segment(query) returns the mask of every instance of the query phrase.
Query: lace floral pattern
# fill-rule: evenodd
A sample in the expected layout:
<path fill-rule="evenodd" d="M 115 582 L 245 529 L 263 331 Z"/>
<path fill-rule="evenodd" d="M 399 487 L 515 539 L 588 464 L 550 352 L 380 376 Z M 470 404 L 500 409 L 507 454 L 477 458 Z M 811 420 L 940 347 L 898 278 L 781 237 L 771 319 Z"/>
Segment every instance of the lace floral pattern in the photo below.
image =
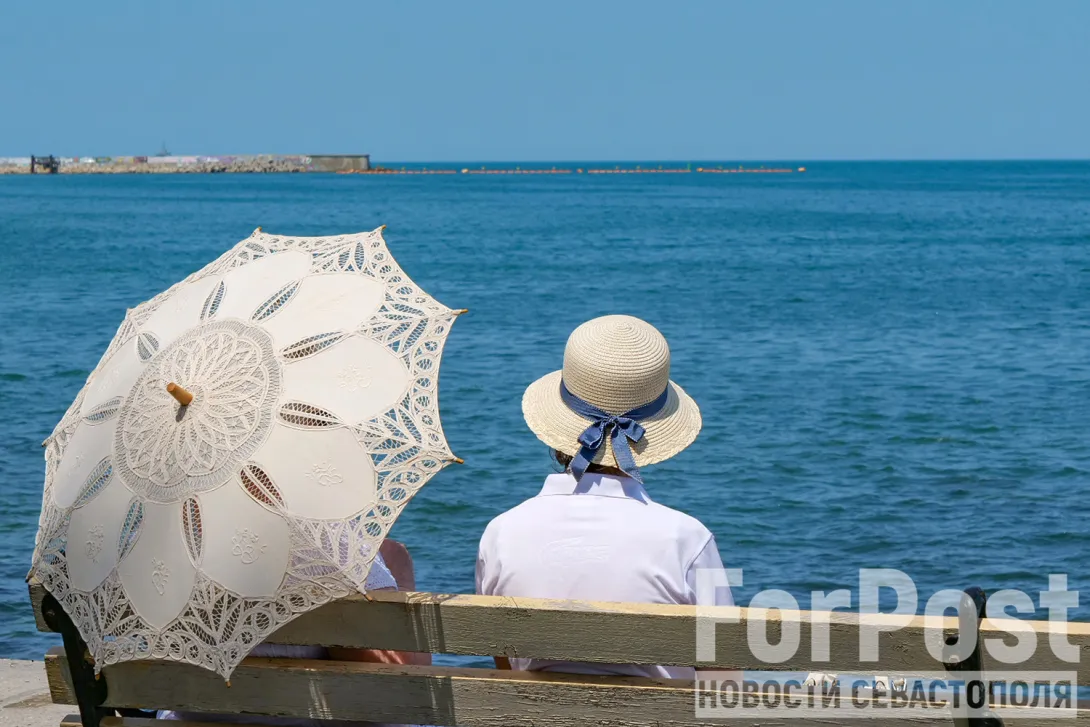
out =
<path fill-rule="evenodd" d="M 269 335 L 259 327 L 231 320 L 194 328 L 148 364 L 120 411 L 115 451 L 122 454 L 117 463 L 124 481 L 133 491 L 157 502 L 173 502 L 224 483 L 225 472 L 247 458 L 264 439 L 272 422 L 271 404 L 280 394 L 281 365 L 275 356 Z M 195 396 L 176 426 L 163 426 L 163 420 L 175 418 L 179 406 L 164 387 L 169 381 L 184 381 Z"/>
<path fill-rule="evenodd" d="M 453 460 L 439 422 L 437 388 L 440 356 L 455 313 L 419 289 L 392 259 L 380 231 L 321 239 L 274 236 L 258 231 L 214 262 L 128 314 L 103 357 L 45 445 L 46 479 L 32 571 L 72 616 L 95 659 L 96 668 L 128 659 L 169 658 L 212 669 L 226 678 L 251 649 L 292 618 L 363 587 L 378 546 L 407 502 L 436 473 Z M 164 389 L 167 382 L 176 382 L 195 395 L 191 404 L 181 408 Z"/>

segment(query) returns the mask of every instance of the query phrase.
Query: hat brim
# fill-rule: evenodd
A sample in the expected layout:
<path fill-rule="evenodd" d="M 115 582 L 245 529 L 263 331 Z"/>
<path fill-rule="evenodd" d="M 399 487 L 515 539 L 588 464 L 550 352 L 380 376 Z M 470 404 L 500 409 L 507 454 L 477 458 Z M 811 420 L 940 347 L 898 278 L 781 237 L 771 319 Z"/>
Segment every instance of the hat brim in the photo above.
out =
<path fill-rule="evenodd" d="M 703 425 L 698 405 L 672 380 L 668 386 L 668 402 L 658 414 L 639 421 L 645 430 L 645 437 L 639 442 L 631 445 L 636 465 L 643 466 L 660 462 L 678 454 L 694 441 Z M 550 447 L 574 457 L 581 447 L 577 439 L 591 422 L 568 408 L 559 395 L 562 371 L 555 371 L 537 380 L 526 389 L 522 402 L 524 418 L 529 427 L 540 440 Z M 616 467 L 617 461 L 610 446 L 601 446 L 592 462 L 602 465 Z"/>

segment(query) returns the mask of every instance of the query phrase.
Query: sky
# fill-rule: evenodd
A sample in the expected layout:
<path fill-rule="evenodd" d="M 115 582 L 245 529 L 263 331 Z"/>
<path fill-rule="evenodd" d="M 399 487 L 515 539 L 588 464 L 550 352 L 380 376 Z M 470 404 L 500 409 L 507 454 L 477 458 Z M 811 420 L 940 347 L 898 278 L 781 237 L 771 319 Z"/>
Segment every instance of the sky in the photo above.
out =
<path fill-rule="evenodd" d="M 175 154 L 370 153 L 374 161 L 746 160 L 1090 158 L 1090 1 L 805 0 L 645 2 L 641 0 L 398 2 L 351 0 L 200 0 L 7 2 L 0 3 L 0 155 L 154 155 L 164 143 Z"/>

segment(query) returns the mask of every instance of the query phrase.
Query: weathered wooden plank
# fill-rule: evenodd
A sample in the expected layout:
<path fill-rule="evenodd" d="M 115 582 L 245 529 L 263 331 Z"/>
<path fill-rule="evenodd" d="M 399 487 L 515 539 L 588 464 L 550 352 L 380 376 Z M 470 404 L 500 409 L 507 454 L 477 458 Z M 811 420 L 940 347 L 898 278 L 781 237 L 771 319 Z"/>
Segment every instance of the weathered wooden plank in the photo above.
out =
<path fill-rule="evenodd" d="M 109 691 L 108 706 L 146 706 L 194 711 L 262 714 L 331 719 L 348 719 L 425 724 L 494 727 L 517 724 L 580 724 L 594 705 L 610 708 L 615 724 L 694 724 L 692 692 L 663 681 L 620 678 L 595 679 L 568 675 L 552 675 L 434 667 L 405 667 L 393 665 L 295 660 L 247 659 L 233 674 L 229 688 L 217 675 L 184 665 L 156 662 L 133 662 L 111 666 L 104 671 Z M 52 655 L 48 662 L 64 660 L 62 655 Z M 69 695 L 55 694 L 63 700 Z"/>
<path fill-rule="evenodd" d="M 44 632 L 51 632 L 52 630 L 45 621 L 42 612 L 42 602 L 47 592 L 43 585 L 34 578 L 28 582 L 29 595 L 37 629 Z"/>
<path fill-rule="evenodd" d="M 184 664 L 158 662 L 130 662 L 105 669 L 109 695 L 106 706 L 153 707 L 209 712 L 262 714 L 325 719 L 345 719 L 469 727 L 647 727 L 698 727 L 711 721 L 738 724 L 789 724 L 801 727 L 826 727 L 843 721 L 832 715 L 763 714 L 757 709 L 747 710 L 730 720 L 712 720 L 696 714 L 692 683 L 683 681 L 450 668 L 277 659 L 247 659 L 235 672 L 229 687 L 217 675 Z M 899 718 L 863 719 L 868 726 L 911 724 L 930 727 L 951 724 L 950 712 L 942 707 L 903 712 Z M 1053 718 L 1021 719 L 1012 724 L 1022 727 L 1049 727 L 1059 724 Z M 58 652 L 47 658 L 47 668 L 57 670 L 64 656 Z M 1077 719 L 1062 722 L 1085 727 L 1090 723 L 1086 711 Z M 123 727 L 150 727 L 126 719 Z M 53 697 L 64 701 L 71 696 L 61 692 Z"/>
<path fill-rule="evenodd" d="M 47 652 L 45 661 L 47 682 L 53 703 L 62 704 L 77 705 L 74 689 L 72 687 L 73 681 L 66 658 L 56 658 L 64 655 L 63 647 L 51 647 Z M 58 695 L 64 695 L 65 699 L 58 699 Z"/>
<path fill-rule="evenodd" d="M 279 643 L 340 645 L 428 652 L 618 663 L 689 665 L 696 664 L 697 609 L 690 606 L 590 602 L 413 593 L 376 593 L 374 603 L 357 597 L 335 602 L 289 623 L 269 639 Z M 798 671 L 885 673 L 943 672 L 943 667 L 925 647 L 923 616 L 906 620 L 894 615 L 797 611 L 800 646 L 794 655 L 777 664 L 763 663 L 750 647 L 749 633 L 764 631 L 770 644 L 780 642 L 785 614 L 777 610 L 746 608 L 707 609 L 707 613 L 736 622 L 715 625 L 715 661 L 699 663 L 702 668 L 761 668 Z M 1049 647 L 1049 634 L 1060 627 L 1052 622 L 1026 621 L 1017 624 L 1036 633 L 1037 647 L 1032 658 L 1010 670 L 1078 672 L 1081 683 L 1090 684 L 1090 659 L 1074 664 L 1060 661 Z M 860 628 L 901 626 L 900 630 L 878 632 L 879 662 L 860 660 Z M 1090 623 L 1068 623 L 1069 640 L 1090 658 Z M 986 620 L 981 627 L 981 638 L 1012 640 L 994 621 Z M 828 633 L 828 656 L 813 648 L 815 631 Z M 956 630 L 957 620 L 943 619 L 945 629 Z"/>
<path fill-rule="evenodd" d="M 558 727 L 660 725 L 664 727 L 697 727 L 708 722 L 694 716 L 694 698 L 688 683 L 620 677 L 604 677 L 432 667 L 401 667 L 392 665 L 294 660 L 247 659 L 234 674 L 229 688 L 214 674 L 184 665 L 152 662 L 133 662 L 106 669 L 110 695 L 106 706 L 147 706 L 207 712 L 264 714 L 322 719 L 362 720 L 467 727 L 545 726 Z M 798 720 L 799 727 L 827 727 L 828 719 L 818 721 Z M 948 717 L 936 710 L 935 719 L 921 724 L 948 725 Z"/>
<path fill-rule="evenodd" d="M 270 637 L 271 642 L 489 656 L 501 656 L 612 663 L 687 665 L 697 664 L 697 608 L 690 606 L 593 602 L 400 592 L 375 592 L 372 602 L 357 596 L 330 603 L 291 622 Z M 752 608 L 716 608 L 705 614 L 732 621 L 715 626 L 715 661 L 700 661 L 701 668 L 736 668 L 891 674 L 942 672 L 944 667 L 925 648 L 923 616 L 907 619 L 893 615 L 832 612 L 789 612 Z M 1063 627 L 1082 655 L 1090 656 L 1090 622 L 986 621 L 981 626 L 982 638 L 1014 641 L 999 628 L 1000 622 L 1036 633 L 1037 648 L 1026 662 L 1004 670 L 1077 672 L 1080 683 L 1090 684 L 1090 657 L 1072 665 L 1054 656 L 1048 636 Z M 784 623 L 793 615 L 799 619 L 799 649 L 777 664 L 764 663 L 751 645 L 750 633 L 765 633 L 769 643 L 779 643 Z M 879 662 L 860 660 L 860 630 L 900 626 L 898 631 L 882 631 L 877 635 Z M 817 636 L 828 631 L 828 654 L 811 646 L 824 640 Z M 943 619 L 944 629 L 955 630 L 956 618 Z M 987 668 L 997 669 L 1001 666 L 986 656 Z"/>

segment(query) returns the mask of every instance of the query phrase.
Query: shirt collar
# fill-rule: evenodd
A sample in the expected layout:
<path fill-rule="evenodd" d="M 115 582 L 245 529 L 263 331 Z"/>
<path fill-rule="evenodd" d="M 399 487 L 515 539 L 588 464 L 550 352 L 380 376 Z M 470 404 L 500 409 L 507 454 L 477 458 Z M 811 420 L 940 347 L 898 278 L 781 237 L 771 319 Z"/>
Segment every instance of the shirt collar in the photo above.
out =
<path fill-rule="evenodd" d="M 652 502 L 641 484 L 631 478 L 614 476 L 597 473 L 586 473 L 578 483 L 571 473 L 552 474 L 546 478 L 544 485 L 538 496 L 571 495 L 589 495 L 633 500 L 647 504 Z"/>

